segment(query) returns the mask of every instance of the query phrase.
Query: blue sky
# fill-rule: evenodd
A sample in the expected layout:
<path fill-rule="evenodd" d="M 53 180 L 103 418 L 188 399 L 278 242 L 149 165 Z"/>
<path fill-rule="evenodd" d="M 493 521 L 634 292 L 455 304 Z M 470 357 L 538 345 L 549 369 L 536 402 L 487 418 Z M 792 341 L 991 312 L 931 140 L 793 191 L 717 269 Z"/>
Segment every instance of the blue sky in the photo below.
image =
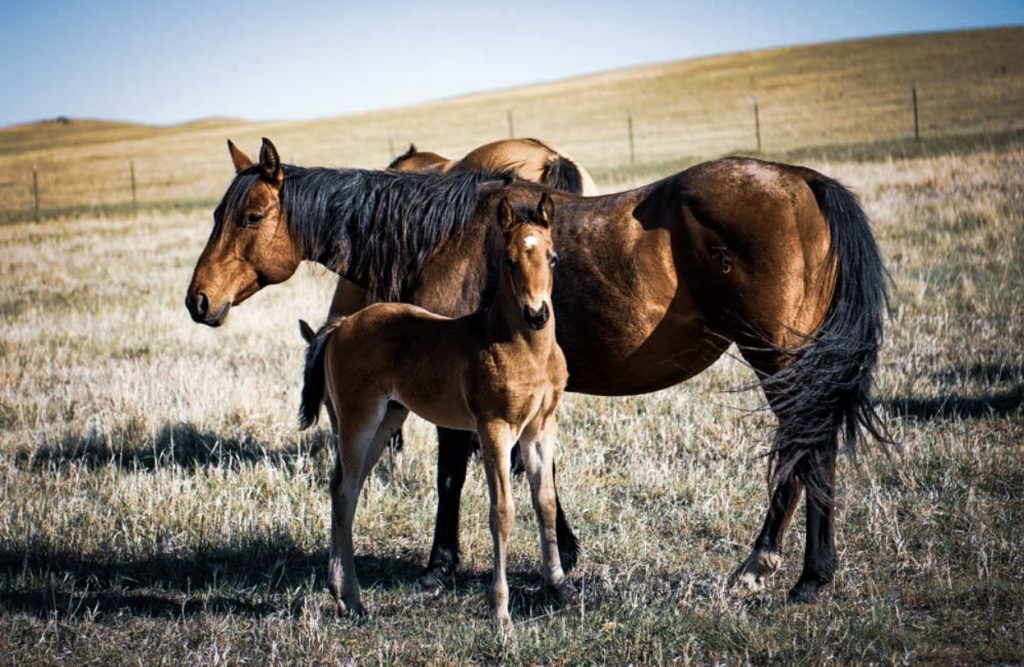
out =
<path fill-rule="evenodd" d="M 638 2 L 504 0 L 500 2 L 370 0 L 330 2 L 304 0 L 234 3 L 189 0 L 161 3 L 115 0 L 76 2 L 7 0 L 0 31 L 0 125 L 65 115 L 167 124 L 211 116 L 238 116 L 256 120 L 311 118 L 375 109 L 632 65 L 752 49 L 885 34 L 1024 24 L 1024 0 L 961 2 L 872 0 L 809 3 L 805 1 L 759 2 L 723 0 L 699 3 L 665 0 Z"/>

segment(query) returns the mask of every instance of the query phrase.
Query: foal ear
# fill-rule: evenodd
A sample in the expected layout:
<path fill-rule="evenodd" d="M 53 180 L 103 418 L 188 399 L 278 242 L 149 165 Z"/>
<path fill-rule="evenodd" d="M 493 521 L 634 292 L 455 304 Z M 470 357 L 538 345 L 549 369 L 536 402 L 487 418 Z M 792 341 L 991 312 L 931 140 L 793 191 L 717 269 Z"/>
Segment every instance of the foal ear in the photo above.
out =
<path fill-rule="evenodd" d="M 553 202 L 549 195 L 545 192 L 541 197 L 535 215 L 537 223 L 541 226 L 549 229 L 553 223 Z"/>
<path fill-rule="evenodd" d="M 516 219 L 514 209 L 505 196 L 499 203 L 497 211 L 497 221 L 503 233 L 508 234 L 515 225 Z"/>
<path fill-rule="evenodd" d="M 264 178 L 276 185 L 280 185 L 283 181 L 283 173 L 278 152 L 270 140 L 264 137 L 262 140 L 262 144 L 259 157 L 261 170 Z"/>
<path fill-rule="evenodd" d="M 227 142 L 230 155 L 237 173 L 251 166 L 253 163 L 252 159 L 244 152 L 239 149 L 229 138 Z"/>
<path fill-rule="evenodd" d="M 307 344 L 312 343 L 315 337 L 315 333 L 312 327 L 304 320 L 300 319 L 299 324 L 300 334 Z"/>
<path fill-rule="evenodd" d="M 409 156 L 414 154 L 417 153 L 417 149 L 414 143 L 410 142 L 409 147 L 405 155 Z"/>

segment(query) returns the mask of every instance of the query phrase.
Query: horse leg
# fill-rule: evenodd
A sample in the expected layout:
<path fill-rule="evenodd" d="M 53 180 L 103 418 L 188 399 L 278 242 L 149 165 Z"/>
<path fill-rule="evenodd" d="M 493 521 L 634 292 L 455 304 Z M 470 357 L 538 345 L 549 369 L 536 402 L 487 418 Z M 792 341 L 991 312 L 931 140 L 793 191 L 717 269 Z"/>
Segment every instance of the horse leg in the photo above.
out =
<path fill-rule="evenodd" d="M 730 583 L 738 588 L 756 592 L 764 587 L 765 579 L 776 571 L 781 563 L 783 537 L 799 501 L 802 491 L 806 490 L 807 523 L 803 570 L 797 584 L 789 593 L 788 602 L 812 602 L 817 600 L 819 590 L 833 579 L 837 561 L 834 528 L 834 479 L 837 454 L 835 434 L 817 433 L 812 436 L 805 436 L 804 412 L 814 407 L 795 404 L 791 399 L 792 382 L 773 381 L 793 360 L 793 356 L 766 351 L 763 347 L 753 349 L 741 347 L 741 351 L 761 378 L 766 397 L 778 421 L 776 447 L 785 452 L 786 438 L 812 437 L 825 440 L 793 464 L 773 492 L 766 518 L 750 555 L 731 576 Z"/>
<path fill-rule="evenodd" d="M 465 479 L 468 461 L 476 446 L 472 433 L 447 429 L 438 427 L 438 445 L 437 487 L 438 501 L 433 542 L 427 566 L 418 581 L 424 589 L 437 590 L 443 587 L 443 583 L 454 573 L 460 561 L 459 540 L 459 521 L 461 492 Z"/>
<path fill-rule="evenodd" d="M 737 590 L 756 592 L 763 589 L 767 578 L 774 574 L 781 564 L 783 537 L 801 496 L 803 485 L 796 475 L 791 475 L 787 481 L 776 489 L 772 496 L 768 511 L 761 530 L 753 545 L 753 550 L 747 558 L 731 576 L 729 580 L 730 586 Z"/>
<path fill-rule="evenodd" d="M 494 607 L 494 617 L 499 626 L 504 628 L 512 625 L 508 609 L 509 594 L 506 573 L 506 558 L 507 548 L 514 522 L 514 508 L 509 468 L 508 464 L 510 451 L 515 442 L 515 438 L 508 423 L 491 423 L 481 429 L 480 438 L 490 497 L 490 525 L 494 547 L 494 560 L 492 590 L 492 599 Z"/>
<path fill-rule="evenodd" d="M 556 439 L 556 423 L 553 414 L 540 429 L 527 428 L 520 440 L 523 463 L 530 485 L 533 505 L 537 518 L 540 537 L 542 572 L 559 605 L 568 604 L 574 592 L 572 586 L 563 569 L 557 540 L 556 517 L 556 497 L 553 475 L 553 457 Z"/>
<path fill-rule="evenodd" d="M 806 503 L 806 542 L 803 569 L 795 586 L 790 590 L 787 601 L 791 603 L 812 603 L 817 601 L 821 589 L 833 581 L 837 560 L 834 527 L 834 511 L 835 471 L 837 455 L 837 447 L 811 452 L 799 463 L 798 470 L 808 488 Z"/>

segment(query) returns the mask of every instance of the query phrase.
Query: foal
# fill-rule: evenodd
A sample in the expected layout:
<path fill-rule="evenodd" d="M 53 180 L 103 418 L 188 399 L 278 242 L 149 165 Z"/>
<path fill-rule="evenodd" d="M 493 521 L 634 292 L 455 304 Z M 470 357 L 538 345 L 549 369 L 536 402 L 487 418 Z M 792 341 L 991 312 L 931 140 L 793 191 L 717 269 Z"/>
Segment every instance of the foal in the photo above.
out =
<path fill-rule="evenodd" d="M 495 620 L 501 625 L 510 623 L 505 563 L 514 514 L 508 463 L 512 446 L 519 441 L 540 530 L 542 566 L 545 578 L 561 603 L 572 594 L 561 565 L 557 543 L 553 456 L 556 426 L 555 411 L 568 378 L 567 365 L 556 340 L 551 306 L 552 268 L 556 257 L 552 240 L 553 202 L 545 192 L 532 216 L 517 213 L 507 199 L 500 200 L 497 218 L 505 240 L 505 258 L 495 299 L 489 309 L 453 320 L 408 304 L 378 303 L 322 326 L 307 350 L 300 418 L 303 429 L 316 422 L 325 390 L 330 399 L 332 427 L 337 436 L 336 461 L 330 484 L 332 515 L 329 583 L 340 613 L 364 616 L 354 564 L 352 525 L 361 486 L 391 436 L 411 411 L 442 427 L 476 432 L 480 439 L 490 496 L 490 524 L 494 545 L 493 596 Z"/>

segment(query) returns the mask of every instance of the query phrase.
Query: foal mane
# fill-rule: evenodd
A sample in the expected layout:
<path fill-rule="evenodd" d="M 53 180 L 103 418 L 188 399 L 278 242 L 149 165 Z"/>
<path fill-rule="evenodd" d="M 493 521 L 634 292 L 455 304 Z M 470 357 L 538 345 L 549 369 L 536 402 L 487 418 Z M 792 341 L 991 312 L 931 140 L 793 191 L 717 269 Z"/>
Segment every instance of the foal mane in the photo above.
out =
<path fill-rule="evenodd" d="M 449 174 L 376 171 L 353 169 L 305 168 L 284 164 L 284 178 L 281 193 L 282 206 L 287 215 L 289 230 L 304 251 L 304 256 L 339 272 L 343 272 L 365 288 L 372 301 L 399 301 L 417 278 L 423 267 L 445 244 L 460 237 L 471 221 L 478 200 L 478 184 L 493 177 L 470 173 Z M 237 176 L 222 204 L 228 211 L 239 198 L 233 191 L 247 192 L 259 177 L 258 171 L 246 169 Z"/>

